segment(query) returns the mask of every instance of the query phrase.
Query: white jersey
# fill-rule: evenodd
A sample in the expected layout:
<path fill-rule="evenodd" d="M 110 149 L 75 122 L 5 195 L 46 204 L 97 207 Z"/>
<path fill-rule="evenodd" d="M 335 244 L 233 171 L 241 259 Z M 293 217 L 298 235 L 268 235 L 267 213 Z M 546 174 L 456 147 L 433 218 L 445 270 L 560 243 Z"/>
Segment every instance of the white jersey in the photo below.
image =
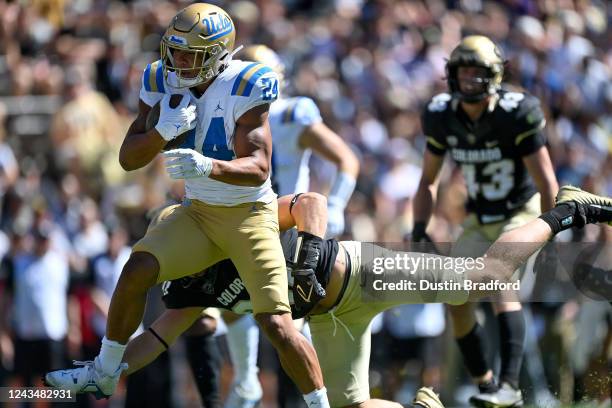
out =
<path fill-rule="evenodd" d="M 267 66 L 257 63 L 237 60 L 231 61 L 226 69 L 216 77 L 202 96 L 197 98 L 187 89 L 172 88 L 176 83 L 176 77 L 173 72 L 164 78 L 161 60 L 148 65 L 144 71 L 140 95 L 140 99 L 149 106 L 154 106 L 167 93 L 188 95 L 197 109 L 197 126 L 190 133 L 181 147 L 193 149 L 210 158 L 228 161 L 237 158 L 233 150 L 236 121 L 246 112 L 256 106 L 276 100 L 278 93 L 278 82 L 276 74 Z M 264 184 L 254 187 L 233 185 L 214 180 L 206 177 L 185 180 L 186 198 L 199 200 L 214 205 L 231 206 L 251 202 L 271 202 L 277 197 L 272 189 L 269 176 Z"/>
<path fill-rule="evenodd" d="M 309 188 L 309 169 L 308 165 L 311 154 L 311 149 L 304 149 L 299 146 L 299 138 L 305 128 L 322 120 L 319 110 L 312 99 L 305 97 L 295 97 L 284 99 L 279 99 L 270 106 L 269 119 L 273 143 L 272 171 L 278 194 L 283 195 L 307 192 Z"/>

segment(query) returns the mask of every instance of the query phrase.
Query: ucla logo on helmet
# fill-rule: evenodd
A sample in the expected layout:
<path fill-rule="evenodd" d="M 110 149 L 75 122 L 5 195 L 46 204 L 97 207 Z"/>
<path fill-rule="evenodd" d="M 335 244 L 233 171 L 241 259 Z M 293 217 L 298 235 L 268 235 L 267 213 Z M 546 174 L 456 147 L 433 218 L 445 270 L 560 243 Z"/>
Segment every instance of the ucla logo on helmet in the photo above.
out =
<path fill-rule="evenodd" d="M 202 22 L 205 26 L 205 31 L 206 35 L 210 36 L 216 34 L 220 36 L 230 33 L 232 30 L 232 23 L 229 17 L 225 15 L 217 14 L 212 14 L 202 20 Z"/>
<path fill-rule="evenodd" d="M 188 43 L 186 39 L 182 37 L 174 35 L 171 35 L 168 39 L 168 41 L 178 44 L 183 45 L 187 45 Z"/>

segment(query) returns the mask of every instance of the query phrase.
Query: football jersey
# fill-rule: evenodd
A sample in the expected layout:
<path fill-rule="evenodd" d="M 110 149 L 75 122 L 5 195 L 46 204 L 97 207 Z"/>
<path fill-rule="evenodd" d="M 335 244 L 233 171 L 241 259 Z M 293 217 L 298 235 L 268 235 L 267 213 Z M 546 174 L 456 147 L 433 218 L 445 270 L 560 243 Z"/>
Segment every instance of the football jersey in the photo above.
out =
<path fill-rule="evenodd" d="M 299 138 L 305 128 L 311 125 L 322 121 L 319 110 L 312 99 L 305 97 L 294 97 L 286 99 L 282 98 L 273 103 L 270 108 L 269 119 L 273 141 L 272 178 L 278 194 L 283 195 L 302 193 L 308 191 L 309 185 L 309 161 L 311 154 L 311 148 L 304 149 L 299 146 Z"/>
<path fill-rule="evenodd" d="M 268 67 L 259 63 L 236 60 L 231 61 L 225 70 L 218 75 L 200 97 L 196 97 L 187 89 L 172 88 L 177 83 L 175 74 L 171 72 L 164 78 L 161 59 L 148 65 L 144 71 L 140 93 L 140 99 L 149 106 L 154 106 L 166 93 L 188 95 L 196 107 L 197 115 L 197 127 L 191 131 L 181 147 L 193 149 L 210 158 L 228 161 L 236 158 L 233 148 L 236 122 L 244 113 L 256 106 L 276 100 L 278 93 L 278 82 L 276 74 Z M 230 206 L 250 202 L 270 202 L 277 197 L 272 190 L 270 177 L 261 186 L 239 186 L 222 182 L 205 177 L 185 179 L 186 198 L 199 200 L 210 204 Z"/>
<path fill-rule="evenodd" d="M 498 99 L 492 107 L 486 110 L 476 122 L 472 122 L 459 105 L 459 101 L 445 93 L 437 95 L 429 102 L 422 117 L 422 125 L 427 141 L 427 149 L 436 155 L 443 155 L 448 151 L 453 160 L 460 166 L 468 191 L 467 210 L 477 214 L 481 223 L 497 222 L 506 219 L 523 206 L 537 192 L 522 160 L 526 156 L 535 152 L 546 143 L 542 130 L 545 124 L 545 119 L 538 100 L 534 97 L 524 93 L 500 91 Z"/>
<path fill-rule="evenodd" d="M 230 310 L 240 314 L 253 312 L 250 297 L 234 265 L 231 260 L 225 259 L 208 268 L 196 276 L 190 276 L 171 281 L 164 282 L 162 286 L 162 298 L 167 308 L 172 309 L 191 307 L 215 307 Z M 322 286 L 326 287 L 338 253 L 339 247 L 338 242 L 333 239 L 323 240 L 321 252 L 315 273 L 318 281 Z M 280 238 L 285 259 L 289 264 L 295 255 L 298 233 L 294 228 L 281 233 Z M 290 291 L 290 300 L 293 318 L 299 318 L 304 317 L 296 314 L 291 293 Z M 292 281 L 291 275 L 289 277 L 290 286 Z"/>

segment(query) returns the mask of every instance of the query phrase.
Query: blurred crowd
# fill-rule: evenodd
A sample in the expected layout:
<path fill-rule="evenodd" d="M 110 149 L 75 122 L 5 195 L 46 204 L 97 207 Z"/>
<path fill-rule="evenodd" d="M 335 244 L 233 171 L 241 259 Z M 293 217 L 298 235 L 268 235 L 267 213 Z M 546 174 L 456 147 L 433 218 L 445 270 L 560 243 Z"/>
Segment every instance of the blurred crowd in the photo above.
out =
<path fill-rule="evenodd" d="M 112 289 L 132 244 L 147 229 L 147 212 L 181 196 L 182 186 L 169 180 L 159 159 L 144 169 L 129 173 L 122 170 L 117 159 L 122 139 L 137 110 L 141 76 L 146 64 L 159 58 L 159 40 L 170 18 L 187 2 L 142 0 L 0 0 L 0 259 L 0 385 L 34 369 L 36 365 L 17 363 L 19 340 L 51 340 L 59 358 L 87 358 L 96 354 Z M 425 1 L 363 0 L 210 1 L 225 8 L 237 24 L 237 44 L 264 43 L 279 53 L 288 68 L 283 94 L 311 96 L 318 104 L 325 122 L 353 146 L 361 160 L 361 173 L 347 212 L 345 238 L 381 242 L 401 241 L 411 229 L 411 201 L 417 187 L 425 142 L 418 119 L 427 99 L 446 89 L 444 62 L 464 34 L 486 34 L 500 45 L 507 59 L 506 84 L 529 91 L 541 100 L 547 121 L 545 131 L 560 185 L 570 183 L 600 194 L 612 195 L 612 54 L 611 12 L 606 1 L 588 0 L 429 0 Z M 612 379 L 609 350 L 610 330 L 603 317 L 594 328 L 603 332 L 603 351 L 592 345 L 575 358 L 571 348 L 580 344 L 579 325 L 587 308 L 579 298 L 563 304 L 533 305 L 533 325 L 528 325 L 536 352 L 539 344 L 553 344 L 554 353 L 542 357 L 540 384 L 533 383 L 538 374 L 528 373 L 533 400 L 551 390 L 550 401 L 609 395 Z M 451 401 L 461 391 L 460 368 L 452 371 L 445 355 L 454 355 L 442 309 L 416 308 L 384 316 L 375 345 L 418 350 L 411 356 L 399 350 L 392 367 L 389 356 L 375 354 L 372 381 L 375 394 L 391 398 L 405 391 L 409 369 L 396 363 L 411 358 L 428 366 L 420 370 L 421 380 L 437 382 Z M 446 165 L 434 223 L 436 240 L 447 241 L 457 235 L 465 193 L 459 174 Z M 314 156 L 312 189 L 326 192 L 333 177 L 333 166 Z M 436 338 L 434 350 L 400 341 L 415 338 Z M 589 239 L 612 239 L 594 229 Z M 35 294 L 45 299 L 43 306 L 35 301 Z M 581 377 L 598 379 L 593 384 Z M 180 395 L 175 402 L 185 404 Z"/>

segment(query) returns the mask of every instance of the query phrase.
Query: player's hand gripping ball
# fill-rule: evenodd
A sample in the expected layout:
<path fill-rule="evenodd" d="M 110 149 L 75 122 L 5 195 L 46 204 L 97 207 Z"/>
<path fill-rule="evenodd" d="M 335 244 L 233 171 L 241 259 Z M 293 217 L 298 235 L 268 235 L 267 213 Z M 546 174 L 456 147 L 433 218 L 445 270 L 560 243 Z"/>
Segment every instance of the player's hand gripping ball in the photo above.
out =
<path fill-rule="evenodd" d="M 165 151 L 177 148 L 182 145 L 191 129 L 195 128 L 196 124 L 196 110 L 194 105 L 189 105 L 189 97 L 179 94 L 174 94 L 170 95 L 166 94 L 160 101 L 152 107 L 147 116 L 146 123 L 146 131 L 155 128 L 167 142 L 163 149 Z"/>

